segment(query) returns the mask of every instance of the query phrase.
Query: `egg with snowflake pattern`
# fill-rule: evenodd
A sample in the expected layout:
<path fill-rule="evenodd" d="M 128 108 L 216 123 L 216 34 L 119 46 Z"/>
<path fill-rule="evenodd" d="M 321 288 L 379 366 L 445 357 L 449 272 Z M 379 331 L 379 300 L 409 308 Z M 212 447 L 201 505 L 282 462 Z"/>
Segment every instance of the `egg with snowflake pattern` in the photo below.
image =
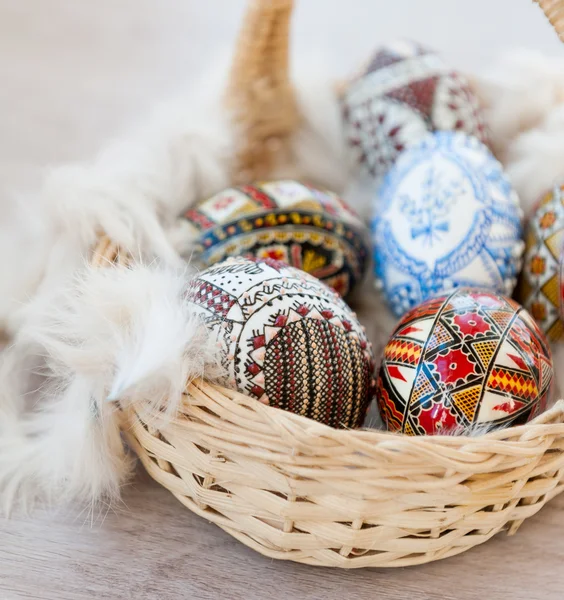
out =
<path fill-rule="evenodd" d="M 280 180 L 240 186 L 226 189 L 186 212 L 181 222 L 186 229 L 184 238 L 197 240 L 187 250 L 189 257 L 198 259 L 203 267 L 209 266 L 232 256 L 270 258 L 281 261 L 310 273 L 323 281 L 344 296 L 348 295 L 362 279 L 367 269 L 370 252 L 370 235 L 368 229 L 356 214 L 334 193 L 292 180 Z"/>
<path fill-rule="evenodd" d="M 223 366 L 228 375 L 225 384 L 265 404 L 311 418 L 337 428 L 361 426 L 375 389 L 373 352 L 364 330 L 355 315 L 338 294 L 314 277 L 282 262 L 238 257 L 229 259 L 206 269 L 191 282 L 187 298 L 194 313 L 199 314 L 217 341 Z"/>
<path fill-rule="evenodd" d="M 459 289 L 446 296 L 429 300 L 408 312 L 399 323 L 386 346 L 378 377 L 377 399 L 381 415 L 388 430 L 413 435 L 461 433 L 475 426 L 502 427 L 524 423 L 544 410 L 550 398 L 553 375 L 551 355 L 547 340 L 527 311 L 509 298 L 484 290 Z"/>
<path fill-rule="evenodd" d="M 399 316 L 426 299 L 448 292 L 456 287 L 480 287 L 508 295 L 512 294 L 520 268 L 523 249 L 521 219 L 522 212 L 516 195 L 504 173 L 501 165 L 481 142 L 460 132 L 435 132 L 426 136 L 420 143 L 405 151 L 388 174 L 379 192 L 377 212 L 373 222 L 374 257 L 377 281 L 394 313 Z"/>
<path fill-rule="evenodd" d="M 379 182 L 401 153 L 419 140 L 429 131 L 442 130 L 459 130 L 474 136 L 487 144 L 488 136 L 480 106 L 467 81 L 463 75 L 453 70 L 435 53 L 414 42 L 397 41 L 379 49 L 365 68 L 348 84 L 343 97 L 345 132 L 348 145 L 363 170 Z"/>
<path fill-rule="evenodd" d="M 555 342 L 564 340 L 564 185 L 556 187 L 543 194 L 526 225 L 524 262 L 516 297 L 530 312 L 550 340 Z"/>

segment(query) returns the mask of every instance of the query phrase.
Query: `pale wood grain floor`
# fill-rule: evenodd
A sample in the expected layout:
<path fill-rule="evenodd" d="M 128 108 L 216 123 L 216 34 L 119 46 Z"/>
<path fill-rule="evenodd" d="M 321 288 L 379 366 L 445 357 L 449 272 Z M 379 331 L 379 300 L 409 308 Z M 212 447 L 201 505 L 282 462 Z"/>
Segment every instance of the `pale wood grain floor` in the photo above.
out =
<path fill-rule="evenodd" d="M 91 521 L 80 511 L 39 512 L 31 517 L 16 516 L 0 523 L 0 600 L 169 599 L 338 598 L 424 599 L 553 600 L 564 598 L 564 497 L 559 498 L 524 525 L 516 537 L 500 536 L 467 554 L 432 565 L 399 570 L 341 572 L 267 560 L 242 546 L 220 530 L 188 512 L 172 497 L 141 473 L 124 491 L 124 504 Z M 186 81 L 217 54 L 229 50 L 243 7 L 242 0 L 96 0 L 0 0 L 0 200 L 3 212 L 0 229 L 9 225 L 9 190 L 33 190 L 45 165 L 88 157 L 109 137 Z M 441 49 L 461 68 L 478 68 L 502 47 L 524 44 L 554 53 L 564 52 L 536 8 L 527 0 L 475 0 L 468 2 L 445 0 L 397 0 L 393 3 L 358 0 L 300 0 L 295 23 L 295 52 L 324 54 L 337 74 L 349 69 L 380 40 L 400 35 L 415 38 Z"/>

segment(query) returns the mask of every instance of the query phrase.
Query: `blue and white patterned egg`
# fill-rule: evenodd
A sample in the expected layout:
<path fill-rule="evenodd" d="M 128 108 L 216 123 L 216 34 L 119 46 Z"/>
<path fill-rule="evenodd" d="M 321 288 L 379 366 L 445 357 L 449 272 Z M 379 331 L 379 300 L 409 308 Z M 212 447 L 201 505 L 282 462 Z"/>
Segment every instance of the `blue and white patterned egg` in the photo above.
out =
<path fill-rule="evenodd" d="M 373 233 L 376 277 L 394 313 L 399 316 L 426 299 L 444 294 L 457 287 L 478 287 L 511 296 L 520 269 L 523 250 L 521 219 L 522 215 L 517 196 L 505 175 L 501 165 L 479 140 L 460 132 L 436 132 L 426 136 L 420 143 L 403 153 L 388 174 L 379 192 L 378 213 L 373 221 Z"/>

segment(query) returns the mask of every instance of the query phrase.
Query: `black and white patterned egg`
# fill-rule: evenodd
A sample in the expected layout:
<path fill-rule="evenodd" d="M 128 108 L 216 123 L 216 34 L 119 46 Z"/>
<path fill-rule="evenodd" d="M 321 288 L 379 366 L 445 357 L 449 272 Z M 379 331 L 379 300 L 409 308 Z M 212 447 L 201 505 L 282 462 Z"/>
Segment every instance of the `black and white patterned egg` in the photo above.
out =
<path fill-rule="evenodd" d="M 229 259 L 206 269 L 193 280 L 187 298 L 195 312 L 199 313 L 217 341 L 223 365 L 228 375 L 225 384 L 266 404 L 308 417 L 337 428 L 361 426 L 375 389 L 373 352 L 364 330 L 355 315 L 340 296 L 320 281 L 304 272 L 274 260 L 251 260 L 240 257 Z"/>

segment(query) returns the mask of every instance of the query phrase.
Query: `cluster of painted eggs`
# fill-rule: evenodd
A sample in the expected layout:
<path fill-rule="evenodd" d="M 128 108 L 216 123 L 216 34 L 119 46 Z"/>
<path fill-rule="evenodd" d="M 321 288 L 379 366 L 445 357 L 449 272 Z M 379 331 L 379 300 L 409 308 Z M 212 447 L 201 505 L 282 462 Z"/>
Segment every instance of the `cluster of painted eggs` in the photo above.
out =
<path fill-rule="evenodd" d="M 482 287 L 504 294 L 512 294 L 519 273 L 523 248 L 519 202 L 499 163 L 486 145 L 488 138 L 478 102 L 464 78 L 450 69 L 437 54 L 410 42 L 395 42 L 378 51 L 366 69 L 350 83 L 343 96 L 345 123 L 350 148 L 362 167 L 373 175 L 375 192 L 373 229 L 373 242 L 377 282 L 394 313 L 399 316 L 426 299 L 462 287 Z"/>
<path fill-rule="evenodd" d="M 487 147 L 487 135 L 477 102 L 464 78 L 450 71 L 437 55 L 409 42 L 382 48 L 363 72 L 351 82 L 343 97 L 346 130 L 350 147 L 361 167 L 373 177 L 375 190 L 374 217 L 372 224 L 376 280 L 393 312 L 402 319 L 386 347 L 379 372 L 377 398 L 383 421 L 389 430 L 414 435 L 467 431 L 472 426 L 506 426 L 527 421 L 544 409 L 550 393 L 553 374 L 550 351 L 544 335 L 527 311 L 510 299 L 522 265 L 522 210 L 502 167 Z M 555 224 L 554 214 L 564 210 L 559 200 L 546 199 L 541 210 L 545 229 L 539 230 L 537 217 L 527 238 L 527 251 L 521 289 L 526 305 L 536 317 L 546 317 L 546 330 L 553 339 L 562 334 L 559 312 L 561 297 L 559 257 L 564 226 Z"/>
<path fill-rule="evenodd" d="M 226 384 L 266 404 L 320 421 L 337 428 L 361 427 L 375 390 L 373 351 L 356 316 L 342 299 L 360 283 L 366 272 L 370 255 L 370 233 L 360 219 L 336 194 L 291 180 L 255 183 L 226 189 L 186 212 L 182 217 L 186 239 L 194 240 L 189 251 L 204 270 L 192 283 L 188 299 L 216 338 L 227 376 Z"/>
<path fill-rule="evenodd" d="M 372 175 L 375 193 L 372 245 L 377 282 L 395 315 L 403 317 L 387 344 L 376 382 L 372 349 L 360 324 L 343 300 L 362 280 L 369 264 L 370 236 L 359 217 L 335 194 L 292 180 L 263 182 L 226 189 L 182 215 L 203 271 L 193 282 L 187 298 L 216 338 L 227 374 L 226 384 L 264 403 L 338 427 L 362 426 L 368 405 L 375 396 L 387 429 L 413 435 L 464 432 L 474 426 L 507 426 L 525 422 L 543 410 L 549 398 L 553 373 L 550 350 L 541 328 L 553 340 L 564 338 L 562 268 L 561 252 L 564 239 L 564 192 L 559 187 L 544 197 L 528 227 L 524 267 L 519 286 L 519 298 L 541 326 L 511 297 L 522 265 L 522 217 L 518 199 L 500 165 L 486 145 L 487 135 L 477 102 L 463 77 L 448 69 L 437 55 L 412 43 L 398 43 L 380 50 L 362 73 L 350 83 L 343 99 L 346 133 L 351 150 L 362 167 Z"/>

